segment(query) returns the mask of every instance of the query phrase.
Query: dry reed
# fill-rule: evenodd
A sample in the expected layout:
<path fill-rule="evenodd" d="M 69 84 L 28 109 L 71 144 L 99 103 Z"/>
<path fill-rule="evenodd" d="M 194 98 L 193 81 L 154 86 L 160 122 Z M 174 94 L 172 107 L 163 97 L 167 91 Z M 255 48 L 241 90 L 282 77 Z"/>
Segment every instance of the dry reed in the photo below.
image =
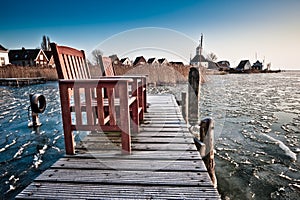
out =
<path fill-rule="evenodd" d="M 147 80 L 149 84 L 159 85 L 168 84 L 174 84 L 178 83 L 187 82 L 188 78 L 188 75 L 190 67 L 188 66 L 160 65 L 156 65 L 144 64 L 146 65 L 141 65 L 133 67 L 119 66 L 114 66 L 114 68 L 116 75 L 135 75 L 137 74 L 148 75 L 148 80 Z"/>
<path fill-rule="evenodd" d="M 188 81 L 188 76 L 191 66 L 185 65 L 156 65 L 144 64 L 146 65 L 141 65 L 133 67 L 131 66 L 126 66 L 120 65 L 114 66 L 115 74 L 118 75 L 148 75 L 147 83 L 157 85 L 174 84 L 179 83 L 184 83 Z M 15 66 L 11 65 L 9 66 L 0 67 L 0 78 L 30 78 L 43 77 L 47 80 L 58 80 L 56 68 L 46 67 L 31 67 Z M 101 71 L 99 66 L 90 66 L 90 71 L 93 77 L 101 77 Z M 205 73 L 203 70 L 201 70 L 202 80 Z"/>
<path fill-rule="evenodd" d="M 25 66 L 27 67 L 20 66 L 16 66 L 10 65 L 8 66 L 0 67 L 0 78 L 32 78 L 43 77 L 47 80 L 56 80 L 58 79 L 56 70 L 55 68 L 47 67 L 31 67 Z"/>

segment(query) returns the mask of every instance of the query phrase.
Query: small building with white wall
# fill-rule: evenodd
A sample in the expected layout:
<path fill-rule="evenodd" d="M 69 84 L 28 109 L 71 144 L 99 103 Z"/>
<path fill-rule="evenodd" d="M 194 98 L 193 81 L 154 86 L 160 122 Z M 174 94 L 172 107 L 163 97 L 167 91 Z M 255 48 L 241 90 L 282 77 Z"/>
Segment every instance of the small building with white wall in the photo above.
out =
<path fill-rule="evenodd" d="M 236 68 L 236 70 L 242 71 L 249 70 L 250 70 L 252 66 L 251 65 L 249 60 L 241 60 L 239 64 Z"/>
<path fill-rule="evenodd" d="M 8 49 L 4 48 L 0 43 L 0 66 L 8 65 L 9 64 L 9 60 L 8 51 L 9 53 Z"/>

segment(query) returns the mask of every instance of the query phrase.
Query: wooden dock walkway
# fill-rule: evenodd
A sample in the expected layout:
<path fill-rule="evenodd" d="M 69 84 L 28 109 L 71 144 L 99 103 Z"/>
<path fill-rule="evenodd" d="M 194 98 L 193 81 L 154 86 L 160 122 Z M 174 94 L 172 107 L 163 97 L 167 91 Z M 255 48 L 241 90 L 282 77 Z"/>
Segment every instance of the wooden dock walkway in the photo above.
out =
<path fill-rule="evenodd" d="M 84 140 L 78 144 L 76 149 L 77 154 L 73 156 L 66 156 L 60 159 L 49 169 L 43 173 L 31 184 L 15 198 L 18 199 L 126 199 L 220 199 L 218 192 L 213 186 L 203 162 L 193 142 L 193 137 L 189 132 L 187 128 L 175 99 L 172 95 L 158 95 L 154 96 L 148 96 L 148 102 L 151 104 L 145 117 L 145 122 L 141 128 L 141 132 L 132 136 L 132 155 L 120 155 L 120 138 L 114 133 L 106 135 L 102 133 L 91 133 Z"/>

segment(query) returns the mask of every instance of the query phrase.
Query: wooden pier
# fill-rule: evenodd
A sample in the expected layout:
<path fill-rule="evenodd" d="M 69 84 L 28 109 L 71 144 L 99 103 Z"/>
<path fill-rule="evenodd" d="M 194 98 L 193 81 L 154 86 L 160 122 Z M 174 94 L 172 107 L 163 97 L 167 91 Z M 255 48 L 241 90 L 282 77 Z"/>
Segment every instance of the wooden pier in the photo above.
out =
<path fill-rule="evenodd" d="M 132 136 L 132 151 L 131 155 L 120 155 L 120 138 L 118 134 L 114 133 L 107 134 L 96 132 L 90 134 L 79 143 L 76 148 L 77 155 L 68 155 L 60 159 L 49 169 L 43 173 L 32 183 L 15 198 L 18 199 L 134 199 L 220 199 L 217 189 L 214 188 L 204 164 L 194 144 L 193 137 L 189 132 L 175 99 L 173 95 L 156 95 L 147 97 L 150 104 L 148 111 L 145 115 L 145 121 L 141 127 L 141 132 Z"/>
<path fill-rule="evenodd" d="M 46 79 L 42 77 L 39 77 L 35 78 L 0 78 L 0 85 L 3 86 L 18 86 L 16 87 L 22 86 L 36 84 L 41 84 L 46 83 Z"/>

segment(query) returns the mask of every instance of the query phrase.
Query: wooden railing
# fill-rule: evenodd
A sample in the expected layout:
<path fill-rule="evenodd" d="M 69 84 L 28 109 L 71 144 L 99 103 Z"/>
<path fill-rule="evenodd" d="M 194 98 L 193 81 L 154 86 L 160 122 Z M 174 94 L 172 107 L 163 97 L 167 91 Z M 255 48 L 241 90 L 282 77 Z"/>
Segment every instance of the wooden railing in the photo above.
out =
<path fill-rule="evenodd" d="M 74 143 L 74 137 L 72 132 L 78 130 L 85 131 L 121 131 L 122 145 L 122 149 L 124 153 L 131 153 L 131 141 L 130 137 L 131 133 L 130 126 L 130 109 L 134 110 L 138 108 L 137 101 L 136 102 L 137 97 L 129 95 L 128 86 L 134 80 L 129 78 L 111 79 L 107 78 L 105 79 L 75 80 L 60 80 L 59 85 L 61 102 L 66 151 L 67 154 L 75 154 Z M 107 98 L 104 98 L 104 88 L 108 91 Z M 85 114 L 86 119 L 83 118 Z"/>
<path fill-rule="evenodd" d="M 122 151 L 125 153 L 131 153 L 131 138 L 130 140 L 131 130 L 134 132 L 139 132 L 139 125 L 141 120 L 143 120 L 143 114 L 146 110 L 146 79 L 141 76 L 131 77 L 115 77 L 110 58 L 107 58 L 105 64 L 106 70 L 110 70 L 110 77 L 99 77 L 96 79 L 92 79 L 87 63 L 84 51 L 65 46 L 60 46 L 51 42 L 51 47 L 59 79 L 59 84 L 62 113 L 63 125 L 65 138 L 66 154 L 75 154 L 75 145 L 73 131 L 120 131 L 122 139 Z"/>

